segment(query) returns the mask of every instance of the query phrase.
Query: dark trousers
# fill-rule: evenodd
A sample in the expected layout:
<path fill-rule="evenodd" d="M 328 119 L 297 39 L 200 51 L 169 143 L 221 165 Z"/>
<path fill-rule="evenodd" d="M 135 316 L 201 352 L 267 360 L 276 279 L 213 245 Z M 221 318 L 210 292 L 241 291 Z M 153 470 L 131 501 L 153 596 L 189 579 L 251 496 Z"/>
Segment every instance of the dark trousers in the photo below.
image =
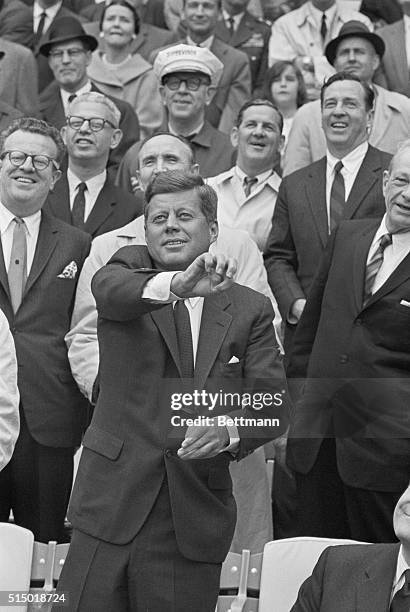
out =
<path fill-rule="evenodd" d="M 317 459 L 311 471 L 307 474 L 296 473 L 296 479 L 298 494 L 297 529 L 297 535 L 306 536 L 353 539 L 366 542 L 385 543 L 397 541 L 394 533 L 392 524 L 394 507 L 403 491 L 391 492 L 374 491 L 350 487 L 343 483 L 337 470 L 335 439 L 328 438 L 323 440 Z"/>
<path fill-rule="evenodd" d="M 167 483 L 165 478 L 154 506 L 141 530 L 130 543 L 123 545 L 112 544 L 95 538 L 79 531 L 74 530 L 69 552 L 58 586 L 58 592 L 68 595 L 69 605 L 65 607 L 54 606 L 53 610 L 60 609 L 65 612 L 89 612 L 94 609 L 109 612 L 214 612 L 218 594 L 221 564 L 201 563 L 184 558 L 179 551 L 174 531 Z"/>
<path fill-rule="evenodd" d="M 36 442 L 31 436 L 21 411 L 20 416 L 20 432 L 11 461 L 0 473 L 0 522 L 8 522 L 11 509 L 13 513 L 15 523 L 32 531 L 36 541 L 46 542 L 53 540 L 60 542 L 66 541 L 64 530 L 64 523 L 73 477 L 73 448 L 56 448 L 44 446 Z"/>

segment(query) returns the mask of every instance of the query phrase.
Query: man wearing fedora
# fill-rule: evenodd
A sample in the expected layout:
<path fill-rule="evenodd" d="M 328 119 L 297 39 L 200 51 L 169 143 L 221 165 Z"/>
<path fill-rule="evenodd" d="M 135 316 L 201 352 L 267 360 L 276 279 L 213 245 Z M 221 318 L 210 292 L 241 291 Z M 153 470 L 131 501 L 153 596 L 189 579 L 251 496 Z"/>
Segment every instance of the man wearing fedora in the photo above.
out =
<path fill-rule="evenodd" d="M 371 33 L 365 25 L 358 21 L 349 21 L 341 29 L 339 35 L 328 44 L 325 51 L 329 63 L 338 71 L 346 71 L 357 76 L 371 86 L 375 94 L 374 112 L 373 121 L 369 131 L 369 145 L 392 154 L 396 152 L 398 144 L 406 138 L 410 132 L 410 101 L 407 97 L 374 84 L 373 79 L 385 51 L 385 44 L 378 34 Z M 295 115 L 284 158 L 284 176 L 325 156 L 326 143 L 324 134 L 320 128 L 321 122 L 320 100 L 303 105 Z"/>
<path fill-rule="evenodd" d="M 40 94 L 40 111 L 42 118 L 59 129 L 66 123 L 66 115 L 69 102 L 77 96 L 90 91 L 101 92 L 95 84 L 90 81 L 87 72 L 87 68 L 91 60 L 91 54 L 98 44 L 97 40 L 85 32 L 80 22 L 75 18 L 68 16 L 55 21 L 50 29 L 47 42 L 41 45 L 40 52 L 47 59 L 55 80 Z M 119 127 L 123 134 L 123 138 L 117 148 L 112 150 L 107 165 L 114 170 L 118 167 L 120 161 L 131 145 L 139 139 L 139 128 L 138 119 L 130 104 L 112 96 L 107 96 L 112 100 L 120 111 L 121 117 Z"/>

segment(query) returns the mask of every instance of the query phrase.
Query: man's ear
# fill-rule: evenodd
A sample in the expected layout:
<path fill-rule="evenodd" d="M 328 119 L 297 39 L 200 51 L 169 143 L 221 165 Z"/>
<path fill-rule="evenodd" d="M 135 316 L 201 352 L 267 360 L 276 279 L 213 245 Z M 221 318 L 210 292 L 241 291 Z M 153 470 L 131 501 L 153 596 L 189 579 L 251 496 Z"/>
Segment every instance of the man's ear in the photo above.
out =
<path fill-rule="evenodd" d="M 123 136 L 123 133 L 121 129 L 118 128 L 114 130 L 112 134 L 111 139 L 110 149 L 115 149 L 119 144 Z"/>
<path fill-rule="evenodd" d="M 54 191 L 54 188 L 57 181 L 61 178 L 62 174 L 61 170 L 56 170 L 53 172 L 52 183 L 52 184 L 50 188 L 50 191 Z"/>
<path fill-rule="evenodd" d="M 199 174 L 199 164 L 196 163 L 191 165 L 190 171 L 194 174 Z"/>
<path fill-rule="evenodd" d="M 162 102 L 165 107 L 166 105 L 165 89 L 163 85 L 160 85 L 159 88 L 159 90 Z"/>
<path fill-rule="evenodd" d="M 205 98 L 205 105 L 207 105 L 208 106 L 211 102 L 216 92 L 216 87 L 212 86 L 208 86 L 206 91 Z"/>
<path fill-rule="evenodd" d="M 65 145 L 67 145 L 67 137 L 66 139 L 67 132 L 67 128 L 65 124 L 60 130 L 60 134 Z"/>
<path fill-rule="evenodd" d="M 384 198 L 386 197 L 387 183 L 388 185 L 389 177 L 389 171 L 387 170 L 386 169 L 383 173 L 383 194 Z"/>
<path fill-rule="evenodd" d="M 209 224 L 210 242 L 211 244 L 216 241 L 217 237 L 218 237 L 219 229 L 217 219 Z"/>
<path fill-rule="evenodd" d="M 239 147 L 238 146 L 238 131 L 239 133 L 238 127 L 234 126 L 231 131 L 230 137 L 232 146 L 235 148 Z"/>

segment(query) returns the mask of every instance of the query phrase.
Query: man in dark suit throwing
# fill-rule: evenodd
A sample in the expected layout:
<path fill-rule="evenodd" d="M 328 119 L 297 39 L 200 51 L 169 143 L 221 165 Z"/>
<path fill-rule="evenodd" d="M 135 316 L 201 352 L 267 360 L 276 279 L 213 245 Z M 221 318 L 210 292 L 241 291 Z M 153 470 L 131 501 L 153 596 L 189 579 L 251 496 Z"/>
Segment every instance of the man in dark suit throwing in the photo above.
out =
<path fill-rule="evenodd" d="M 393 158 L 388 171 L 384 173 L 384 189 L 386 213 L 382 220 L 355 220 L 342 222 L 332 235 L 310 293 L 295 337 L 289 372 L 290 376 L 306 378 L 302 396 L 292 420 L 288 444 L 288 464 L 295 470 L 301 501 L 299 526 L 304 535 L 346 537 L 373 542 L 389 542 L 395 539 L 391 526 L 392 512 L 402 490 L 408 485 L 410 464 L 410 419 L 408 410 L 410 351 L 410 141 L 406 141 Z"/>
<path fill-rule="evenodd" d="M 90 240 L 86 234 L 51 217 L 41 210 L 48 194 L 60 176 L 59 165 L 65 148 L 58 131 L 42 121 L 30 118 L 16 120 L 2 135 L 0 161 L 0 306 L 6 315 L 14 338 L 18 365 L 18 384 L 20 395 L 20 433 L 11 461 L 0 474 L 0 521 L 8 521 L 11 508 L 16 523 L 33 531 L 36 541 L 63 540 L 64 521 L 72 482 L 74 448 L 80 444 L 86 405 L 71 374 L 64 338 L 69 328 L 78 275 L 89 250 Z"/>
<path fill-rule="evenodd" d="M 60 130 L 68 152 L 68 167 L 53 192 L 49 194 L 45 209 L 55 216 L 87 232 L 93 237 L 121 227 L 142 213 L 141 207 L 138 208 L 135 197 L 114 185 L 107 172 L 106 167 L 110 152 L 117 147 L 123 135 L 119 128 L 120 112 L 112 100 L 100 93 L 89 92 L 77 96 L 69 105 L 66 125 Z"/>
<path fill-rule="evenodd" d="M 61 590 L 70 594 L 69 610 L 99 609 L 137 612 L 190 611 L 212 612 L 215 608 L 221 564 L 229 548 L 236 520 L 228 467 L 233 454 L 238 460 L 286 428 L 283 372 L 272 327 L 273 310 L 267 297 L 232 282 L 237 262 L 220 254 L 212 256 L 207 250 L 217 236 L 216 193 L 197 175 L 166 172 L 156 175 L 146 191 L 145 225 L 147 246 L 124 247 L 96 274 L 92 285 L 99 315 L 100 369 L 100 392 L 92 422 L 83 440 L 84 448 L 73 494 L 70 515 L 74 530 L 70 551 L 61 579 Z M 225 403 L 225 389 L 249 389 L 251 394 L 262 388 L 269 394 L 276 393 L 279 405 L 249 405 L 243 408 Z M 190 404 L 187 415 L 171 403 L 182 391 L 207 393 L 214 383 L 221 394 L 214 411 L 209 411 L 205 401 Z M 223 424 L 212 415 L 230 415 L 233 421 Z M 254 416 L 263 417 L 258 426 L 251 422 Z M 272 416 L 278 416 L 279 424 L 273 427 Z M 250 417 L 246 423 L 233 417 Z"/>

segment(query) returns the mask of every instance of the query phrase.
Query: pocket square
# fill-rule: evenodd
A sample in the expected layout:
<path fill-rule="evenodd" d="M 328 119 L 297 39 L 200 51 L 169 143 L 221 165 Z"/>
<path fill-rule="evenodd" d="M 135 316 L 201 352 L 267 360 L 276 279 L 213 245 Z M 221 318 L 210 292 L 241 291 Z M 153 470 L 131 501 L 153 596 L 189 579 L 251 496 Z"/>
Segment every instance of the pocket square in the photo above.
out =
<path fill-rule="evenodd" d="M 232 356 L 228 363 L 228 364 L 232 364 L 239 363 L 239 359 L 235 356 Z"/>
<path fill-rule="evenodd" d="M 58 278 L 62 278 L 73 279 L 76 277 L 77 271 L 78 270 L 77 265 L 75 261 L 72 261 L 64 268 L 63 272 L 58 275 Z"/>
<path fill-rule="evenodd" d="M 410 307 L 410 302 L 406 300 L 405 301 L 404 299 L 400 301 L 400 305 L 407 307 Z"/>

